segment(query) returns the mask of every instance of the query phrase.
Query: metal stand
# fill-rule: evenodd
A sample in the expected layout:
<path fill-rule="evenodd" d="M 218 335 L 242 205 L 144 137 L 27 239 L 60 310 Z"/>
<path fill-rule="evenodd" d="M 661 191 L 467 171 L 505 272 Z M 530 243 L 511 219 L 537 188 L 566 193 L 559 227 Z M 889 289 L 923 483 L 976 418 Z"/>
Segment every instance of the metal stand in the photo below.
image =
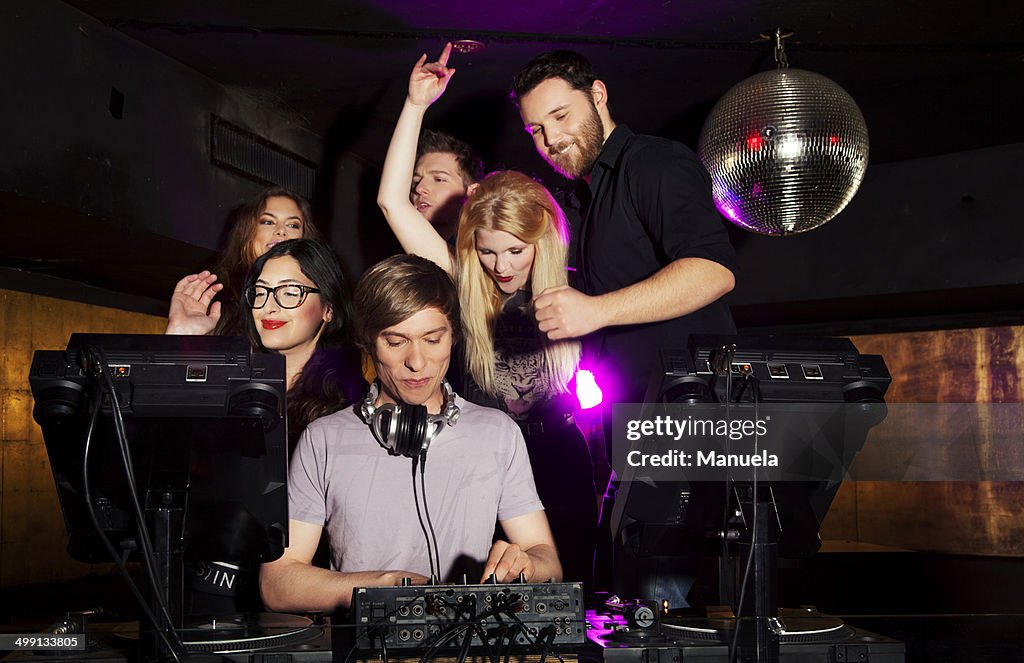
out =
<path fill-rule="evenodd" d="M 145 511 L 147 526 L 152 538 L 156 578 L 159 586 L 152 588 L 149 598 L 149 606 L 158 623 L 150 625 L 154 630 L 143 628 L 140 634 L 140 650 L 153 660 L 173 660 L 173 654 L 156 632 L 180 631 L 183 625 L 184 586 L 183 582 L 184 552 L 183 538 L 185 510 L 185 493 L 180 491 L 152 490 L 147 493 Z M 172 623 L 167 621 L 160 604 L 162 596 Z"/>
<path fill-rule="evenodd" d="M 756 484 L 750 483 L 742 482 L 734 484 L 732 491 L 736 506 L 738 532 L 732 527 L 739 544 L 736 584 L 740 587 L 744 587 L 743 574 L 749 572 L 753 577 L 748 579 L 747 588 L 734 606 L 734 614 L 739 615 L 734 627 L 738 632 L 736 643 L 737 653 L 736 660 L 778 663 L 780 638 L 783 626 L 779 618 L 778 593 L 778 542 L 781 529 L 776 502 L 770 484 Z M 750 565 L 747 571 L 747 559 Z"/>

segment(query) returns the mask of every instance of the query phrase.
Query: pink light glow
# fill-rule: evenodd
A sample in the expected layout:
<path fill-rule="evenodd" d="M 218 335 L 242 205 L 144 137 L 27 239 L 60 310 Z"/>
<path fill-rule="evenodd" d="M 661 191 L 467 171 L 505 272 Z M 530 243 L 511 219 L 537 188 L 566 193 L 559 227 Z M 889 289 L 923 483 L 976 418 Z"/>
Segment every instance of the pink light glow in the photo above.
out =
<path fill-rule="evenodd" d="M 602 391 L 598 385 L 594 375 L 590 370 L 582 369 L 576 373 L 576 395 L 580 403 L 582 409 L 589 409 L 601 404 L 603 397 Z"/>

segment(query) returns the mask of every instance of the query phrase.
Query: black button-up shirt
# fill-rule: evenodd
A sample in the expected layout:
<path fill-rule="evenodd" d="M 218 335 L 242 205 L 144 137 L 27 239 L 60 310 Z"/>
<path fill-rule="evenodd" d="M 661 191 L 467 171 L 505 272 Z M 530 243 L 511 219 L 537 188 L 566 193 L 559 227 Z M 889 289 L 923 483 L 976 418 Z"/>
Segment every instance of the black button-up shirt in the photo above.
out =
<path fill-rule="evenodd" d="M 644 280 L 675 260 L 695 257 L 713 261 L 733 270 L 734 252 L 712 199 L 710 177 L 693 152 L 683 144 L 658 137 L 637 135 L 621 124 L 610 134 L 594 167 L 589 185 L 581 180 L 563 205 L 573 231 L 569 255 L 570 267 L 575 269 L 571 281 L 576 288 L 589 295 L 601 295 Z M 725 301 L 720 299 L 686 316 L 655 323 L 614 327 L 603 329 L 587 345 L 597 359 L 610 365 L 625 383 L 617 401 L 641 401 L 661 348 L 684 348 L 690 333 L 734 334 L 735 326 Z"/>

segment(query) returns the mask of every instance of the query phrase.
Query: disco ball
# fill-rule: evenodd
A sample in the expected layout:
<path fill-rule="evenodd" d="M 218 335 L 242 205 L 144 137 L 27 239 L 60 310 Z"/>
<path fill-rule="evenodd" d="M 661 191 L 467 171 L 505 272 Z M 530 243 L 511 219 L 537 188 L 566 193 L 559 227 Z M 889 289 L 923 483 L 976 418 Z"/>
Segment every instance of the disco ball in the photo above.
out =
<path fill-rule="evenodd" d="M 698 155 L 712 177 L 714 202 L 721 213 L 736 225 L 759 234 L 782 236 L 808 231 L 823 225 L 844 209 L 857 191 L 867 167 L 869 148 L 867 129 L 861 112 L 851 97 L 832 80 L 809 71 L 782 68 L 752 76 L 733 87 L 714 107 L 701 132 Z"/>

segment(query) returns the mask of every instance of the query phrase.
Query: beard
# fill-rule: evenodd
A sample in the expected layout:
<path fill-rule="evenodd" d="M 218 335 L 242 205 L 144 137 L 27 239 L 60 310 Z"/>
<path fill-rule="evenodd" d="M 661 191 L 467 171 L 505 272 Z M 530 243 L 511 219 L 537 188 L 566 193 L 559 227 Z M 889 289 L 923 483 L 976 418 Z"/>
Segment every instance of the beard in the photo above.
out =
<path fill-rule="evenodd" d="M 590 106 L 591 111 L 590 116 L 583 121 L 579 128 L 577 136 L 551 147 L 545 157 L 555 170 L 569 179 L 577 179 L 590 173 L 602 149 L 604 140 L 604 131 L 603 124 L 592 102 Z"/>

